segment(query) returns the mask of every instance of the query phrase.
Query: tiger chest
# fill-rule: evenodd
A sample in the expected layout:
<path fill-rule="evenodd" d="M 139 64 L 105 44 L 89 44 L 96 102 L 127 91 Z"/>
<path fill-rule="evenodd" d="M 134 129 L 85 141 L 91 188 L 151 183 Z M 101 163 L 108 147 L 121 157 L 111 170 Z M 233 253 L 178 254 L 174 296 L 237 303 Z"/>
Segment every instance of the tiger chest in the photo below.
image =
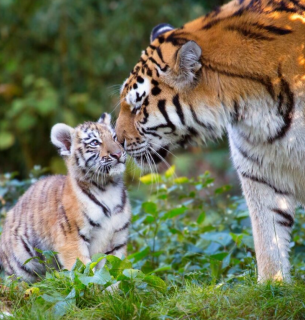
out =
<path fill-rule="evenodd" d="M 296 108 L 294 115 L 288 128 L 284 128 L 285 124 L 280 121 L 281 119 L 278 114 L 273 114 L 274 110 L 265 113 L 264 117 L 259 117 L 252 113 L 252 117 L 246 117 L 246 119 L 235 125 L 227 127 L 233 161 L 236 168 L 240 175 L 251 176 L 260 181 L 265 181 L 271 184 L 275 187 L 290 193 L 295 196 L 297 200 L 301 202 L 305 200 L 304 192 L 305 186 L 305 124 L 303 114 L 303 109 L 301 104 L 296 104 Z"/>
<path fill-rule="evenodd" d="M 111 251 L 114 245 L 113 239 L 117 231 L 121 228 L 128 222 L 129 218 L 128 214 L 125 212 L 126 198 L 125 190 L 121 187 L 110 187 L 102 192 L 95 190 L 91 190 L 96 200 L 92 201 L 88 201 L 83 205 L 84 225 L 80 232 L 81 236 L 83 236 L 86 242 L 91 257 L 96 253 L 103 253 Z"/>

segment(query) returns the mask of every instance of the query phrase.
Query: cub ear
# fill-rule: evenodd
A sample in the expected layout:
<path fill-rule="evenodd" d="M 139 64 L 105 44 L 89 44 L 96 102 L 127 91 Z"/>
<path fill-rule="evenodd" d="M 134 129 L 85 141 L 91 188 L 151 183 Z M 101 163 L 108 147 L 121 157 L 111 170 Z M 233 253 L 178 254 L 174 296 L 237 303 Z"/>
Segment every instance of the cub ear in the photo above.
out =
<path fill-rule="evenodd" d="M 52 127 L 51 134 L 51 141 L 59 150 L 60 155 L 64 156 L 68 156 L 71 154 L 72 134 L 74 130 L 73 128 L 65 124 L 59 123 Z"/>
<path fill-rule="evenodd" d="M 200 58 L 201 58 L 202 50 L 198 44 L 194 41 L 189 41 L 182 45 L 178 52 L 174 68 L 174 72 L 177 74 L 181 81 L 190 83 L 194 80 L 195 74 L 201 67 Z"/>
<path fill-rule="evenodd" d="M 103 124 L 104 124 L 111 127 L 111 115 L 107 113 L 103 113 L 100 118 L 99 118 L 97 122 Z"/>
<path fill-rule="evenodd" d="M 174 27 L 169 24 L 163 23 L 154 27 L 151 33 L 150 38 L 150 42 L 153 42 L 156 38 L 164 33 L 169 31 L 175 29 Z"/>

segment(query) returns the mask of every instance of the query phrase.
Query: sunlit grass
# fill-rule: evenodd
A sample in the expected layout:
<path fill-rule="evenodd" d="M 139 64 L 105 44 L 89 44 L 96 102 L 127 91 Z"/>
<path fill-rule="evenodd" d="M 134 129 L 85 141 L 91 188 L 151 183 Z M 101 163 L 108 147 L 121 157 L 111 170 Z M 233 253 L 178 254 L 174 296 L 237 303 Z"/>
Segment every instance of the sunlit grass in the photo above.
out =
<path fill-rule="evenodd" d="M 188 284 L 183 288 L 176 288 L 173 293 L 153 306 L 154 312 L 151 314 L 159 317 L 163 315 L 170 319 L 272 319 L 305 319 L 305 282 L 300 282 L 288 285 L 276 283 L 260 284 L 256 284 L 254 279 L 249 279 L 243 284 L 231 284 L 203 286 Z"/>
<path fill-rule="evenodd" d="M 159 293 L 153 290 L 135 288 L 124 294 L 120 289 L 114 292 L 105 292 L 95 287 L 87 291 L 83 297 L 79 297 L 76 304 L 68 307 L 62 319 L 142 319 L 257 319 L 286 319 L 305 319 L 305 282 L 298 280 L 291 284 L 271 283 L 257 284 L 255 278 L 246 277 L 238 282 L 227 282 L 216 285 L 197 282 L 196 276 L 192 281 L 186 280 L 184 286 L 169 285 L 165 294 Z M 53 296 L 62 295 L 66 284 L 45 279 L 37 285 L 40 289 L 39 295 L 33 295 L 26 299 L 24 293 L 26 288 L 21 284 L 16 286 L 16 282 L 9 290 L 1 292 L 1 300 L 12 314 L 14 319 L 60 319 L 42 301 L 41 295 L 52 292 Z"/>
<path fill-rule="evenodd" d="M 140 179 L 151 191 L 147 201 L 133 201 L 133 215 L 128 246 L 129 256 L 122 261 L 112 256 L 99 255 L 95 259 L 107 259 L 105 269 L 93 272 L 94 262 L 85 266 L 78 261 L 71 272 L 50 270 L 46 277 L 39 282 L 31 285 L 10 279 L 6 280 L 0 275 L 0 310 L 11 313 L 13 317 L 3 316 L 9 319 L 129 319 L 158 319 L 162 320 L 177 319 L 251 319 L 268 320 L 305 319 L 305 271 L 304 258 L 305 218 L 304 211 L 298 210 L 292 235 L 291 253 L 293 282 L 289 284 L 272 283 L 258 284 L 252 234 L 246 205 L 242 198 L 227 196 L 229 186 L 213 189 L 213 181 L 208 172 L 193 179 L 182 177 L 175 178 L 174 167 L 160 175 L 158 184 L 148 175 Z M 12 177 L 2 177 L 6 203 L 1 212 L 3 218 L 8 209 L 31 182 L 27 181 L 18 184 Z M 103 290 L 109 286 L 120 281 L 120 288 L 113 292 Z M 44 252 L 48 257 L 52 252 Z"/>

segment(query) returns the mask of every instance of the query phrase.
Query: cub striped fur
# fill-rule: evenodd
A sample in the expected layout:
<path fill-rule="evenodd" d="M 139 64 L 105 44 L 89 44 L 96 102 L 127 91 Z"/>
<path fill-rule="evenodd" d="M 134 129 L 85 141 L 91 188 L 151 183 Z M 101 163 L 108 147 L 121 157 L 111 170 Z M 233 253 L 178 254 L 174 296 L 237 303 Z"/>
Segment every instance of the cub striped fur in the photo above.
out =
<path fill-rule="evenodd" d="M 56 259 L 60 267 L 70 270 L 77 258 L 86 263 L 90 262 L 90 258 L 97 253 L 113 254 L 119 257 L 126 254 L 126 245 L 131 212 L 122 176 L 125 169 L 126 154 L 120 144 L 115 141 L 115 133 L 110 124 L 110 118 L 109 114 L 103 114 L 97 123 L 87 122 L 78 126 L 74 129 L 64 124 L 57 124 L 52 128 L 51 140 L 65 160 L 68 171 L 67 176 L 56 175 L 41 179 L 27 190 L 14 207 L 8 212 L 0 242 L 0 259 L 4 267 L 6 275 L 15 275 L 31 282 L 35 280 L 46 271 L 44 265 L 40 264 L 34 259 L 24 265 L 25 261 L 40 254 L 34 249 L 57 251 Z"/>

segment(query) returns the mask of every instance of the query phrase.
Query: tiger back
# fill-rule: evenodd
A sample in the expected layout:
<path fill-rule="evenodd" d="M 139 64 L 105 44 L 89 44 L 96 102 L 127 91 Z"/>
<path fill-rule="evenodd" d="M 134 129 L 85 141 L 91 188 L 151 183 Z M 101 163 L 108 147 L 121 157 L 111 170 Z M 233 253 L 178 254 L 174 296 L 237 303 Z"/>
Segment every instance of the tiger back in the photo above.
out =
<path fill-rule="evenodd" d="M 52 142 L 58 149 L 60 154 L 64 157 L 68 171 L 67 176 L 57 175 L 44 178 L 32 185 L 7 214 L 0 242 L 0 259 L 4 268 L 6 275 L 14 275 L 28 281 L 32 282 L 45 273 L 45 265 L 39 263 L 35 258 L 24 264 L 28 259 L 38 256 L 42 259 L 41 251 L 49 250 L 57 252 L 55 265 L 70 270 L 78 257 L 84 263 L 90 262 L 91 257 L 96 253 L 112 254 L 121 257 L 126 254 L 126 247 L 130 217 L 130 208 L 122 176 L 125 168 L 126 154 L 120 145 L 115 140 L 115 133 L 110 124 L 110 116 L 104 113 L 97 123 L 87 122 L 74 129 L 64 124 L 57 124 L 52 128 L 51 137 Z"/>

